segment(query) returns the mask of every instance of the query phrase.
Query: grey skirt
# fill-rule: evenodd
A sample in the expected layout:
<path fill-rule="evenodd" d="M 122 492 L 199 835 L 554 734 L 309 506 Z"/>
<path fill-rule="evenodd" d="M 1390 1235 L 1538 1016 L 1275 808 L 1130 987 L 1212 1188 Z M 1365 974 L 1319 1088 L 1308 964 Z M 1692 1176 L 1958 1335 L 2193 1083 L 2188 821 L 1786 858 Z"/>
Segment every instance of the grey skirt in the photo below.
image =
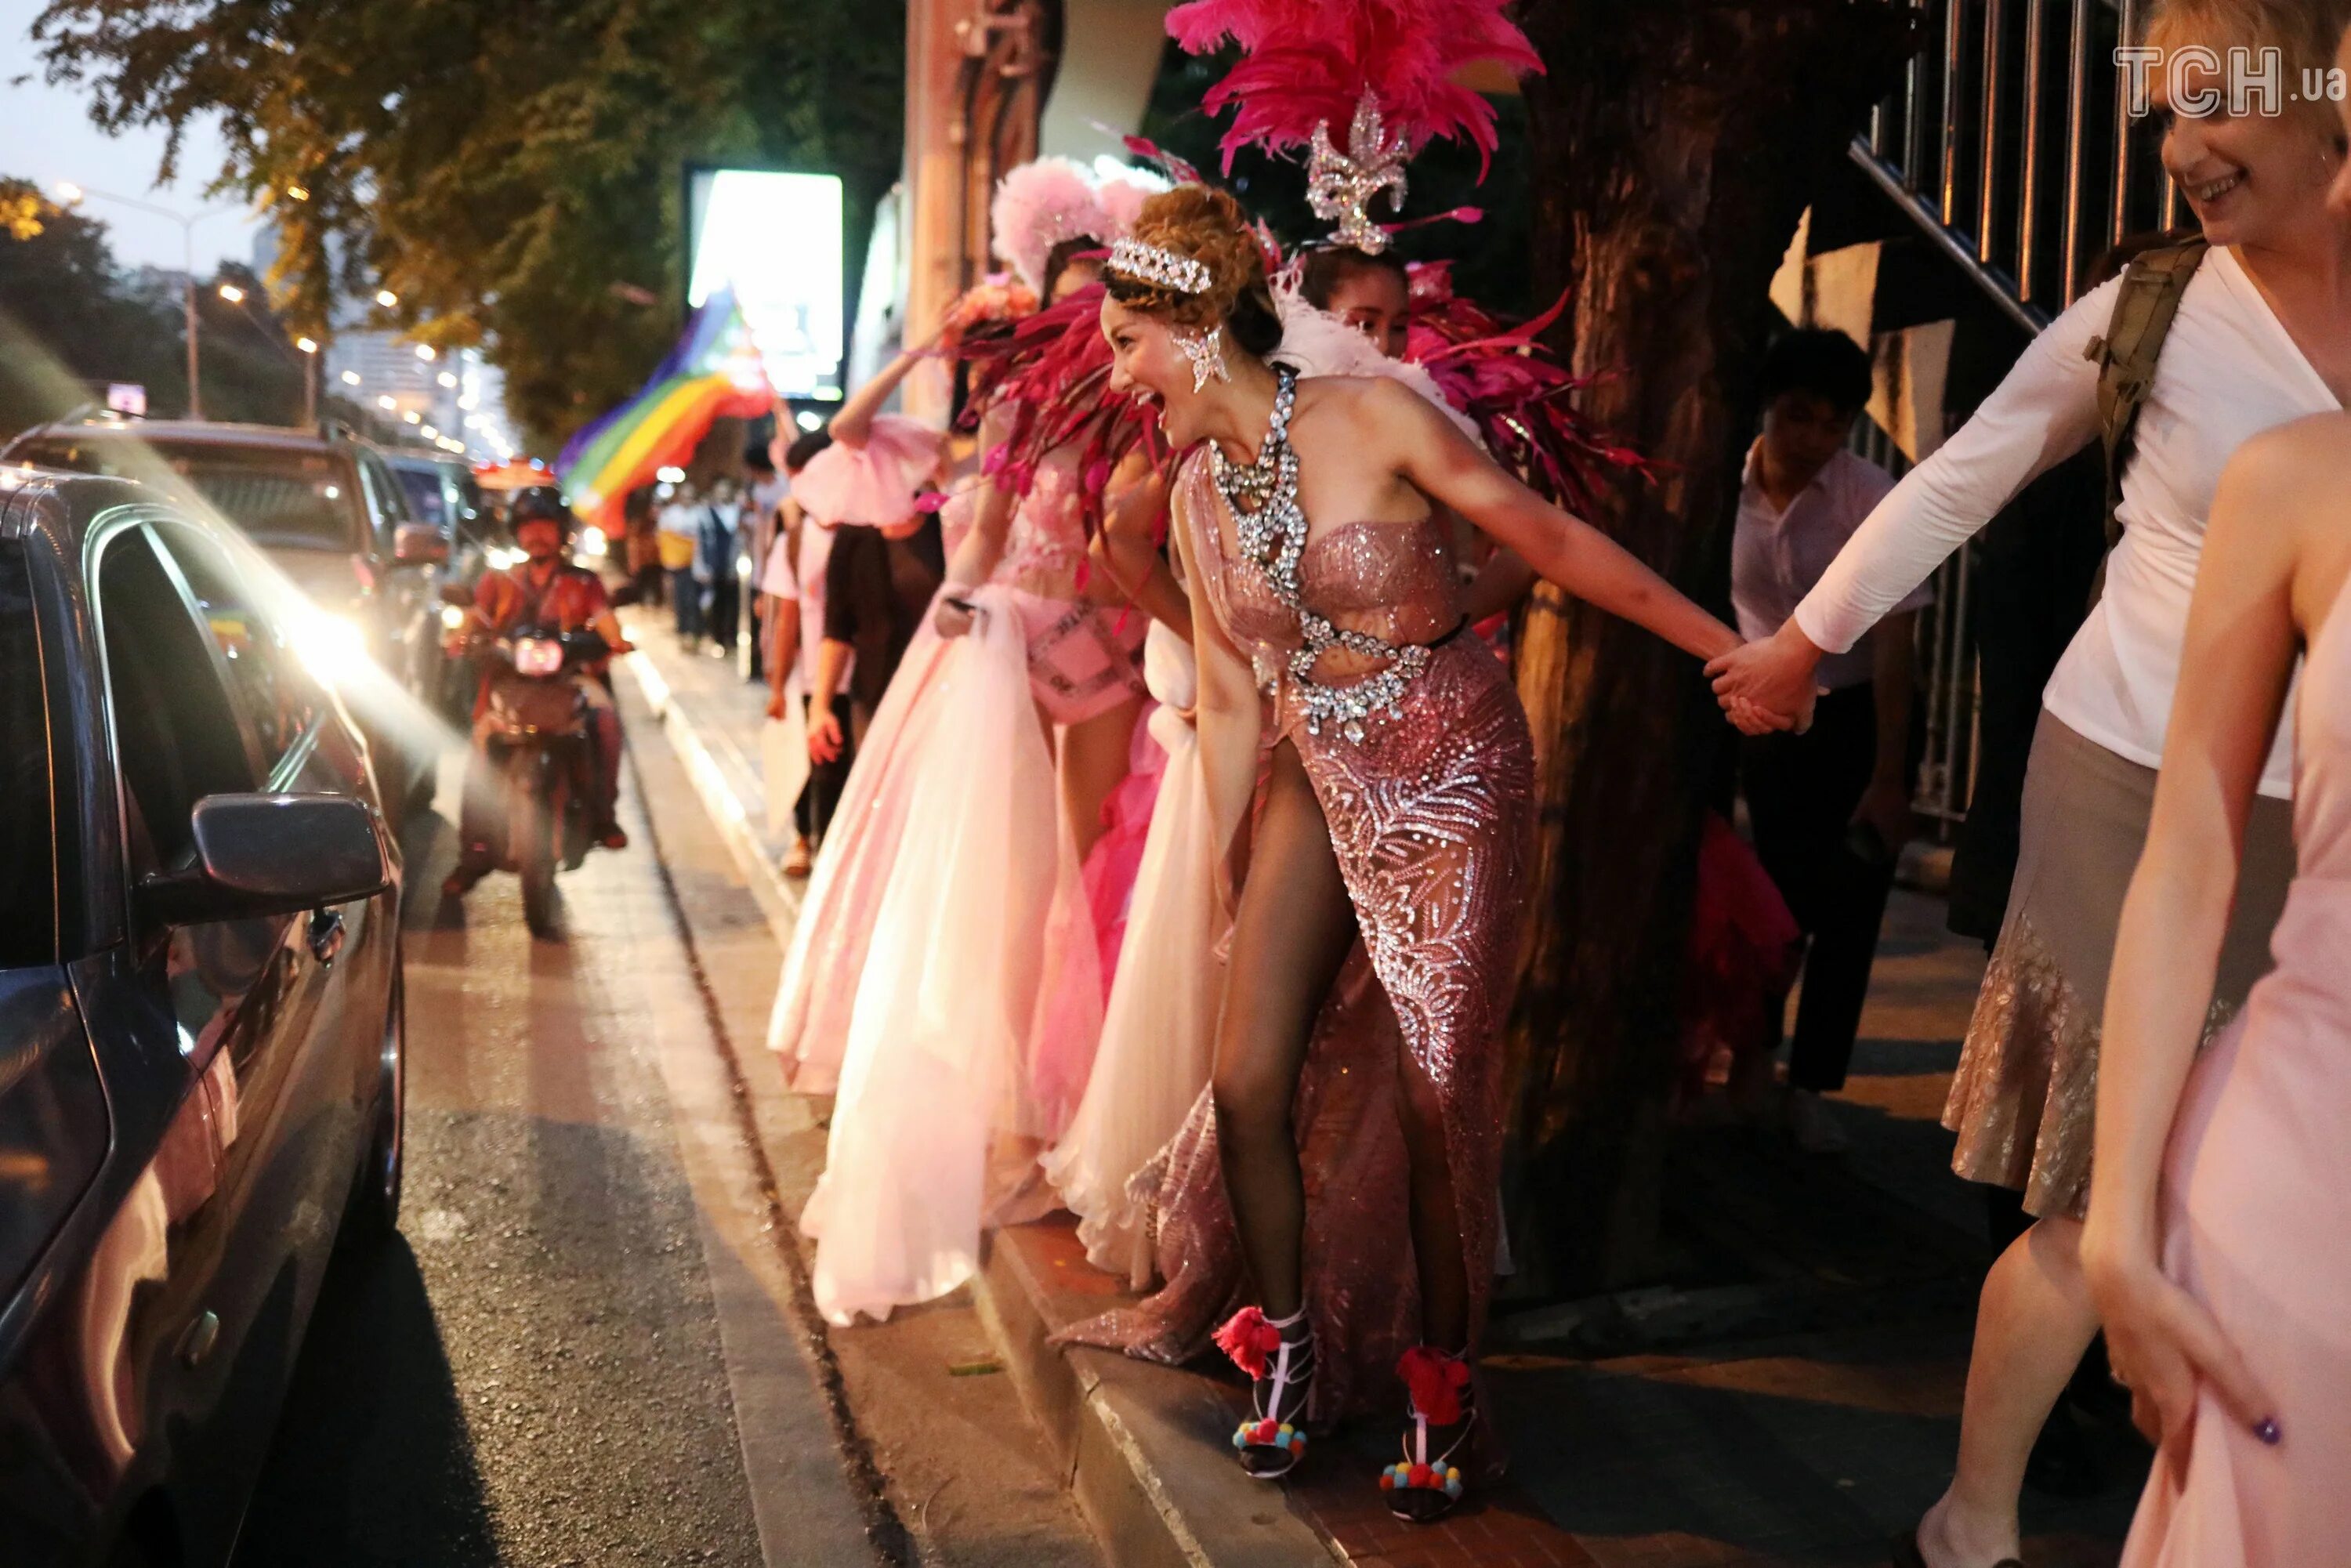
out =
<path fill-rule="evenodd" d="M 2080 1218 L 2086 1209 L 2091 1166 L 2098 1050 L 2108 977 L 2124 899 L 2146 841 L 2157 773 L 2085 738 L 2043 710 L 2036 729 L 2022 800 L 2019 859 L 2011 900 L 1973 1014 L 1942 1120 L 1958 1136 L 1952 1168 L 1967 1179 L 2021 1190 L 2028 1213 Z M 2217 1034 L 2271 963 L 2269 943 L 2295 868 L 2289 801 L 2257 796 L 2247 826 L 2237 892 L 2220 960 L 2205 1038 Z"/>

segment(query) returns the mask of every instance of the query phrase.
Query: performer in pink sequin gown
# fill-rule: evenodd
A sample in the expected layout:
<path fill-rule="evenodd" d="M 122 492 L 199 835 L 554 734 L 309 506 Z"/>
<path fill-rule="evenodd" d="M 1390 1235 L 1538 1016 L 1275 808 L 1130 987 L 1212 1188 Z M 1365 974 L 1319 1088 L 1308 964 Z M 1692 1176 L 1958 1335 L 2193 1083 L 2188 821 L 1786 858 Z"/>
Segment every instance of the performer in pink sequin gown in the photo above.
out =
<path fill-rule="evenodd" d="M 1200 662 L 1200 739 L 1207 791 L 1237 896 L 1213 1092 L 1223 1186 L 1263 1310 L 1244 1312 L 1217 1337 L 1256 1377 L 1257 1416 L 1234 1437 L 1245 1469 L 1271 1478 L 1299 1462 L 1315 1376 L 1314 1319 L 1347 1303 L 1308 1300 L 1301 1271 L 1307 1207 L 1292 1113 L 1316 1017 L 1359 933 L 1401 1038 L 1390 1078 L 1407 1156 L 1407 1202 L 1384 1223 L 1417 1264 L 1422 1340 L 1399 1368 L 1413 1396 L 1405 1483 L 1384 1478 L 1398 1514 L 1437 1518 L 1458 1498 L 1475 1421 L 1464 1357 L 1482 1321 L 1492 1258 L 1502 1111 L 1497 1033 L 1516 967 L 1529 841 L 1532 756 L 1524 714 L 1501 666 L 1461 625 L 1460 583 L 1440 505 L 1495 537 L 1552 580 L 1707 657 L 1738 645 L 1736 636 L 1596 531 L 1549 505 L 1491 463 L 1437 409 L 1391 382 L 1334 377 L 1301 383 L 1263 359 L 1280 339 L 1254 233 L 1231 197 L 1195 184 L 1153 198 L 1112 257 L 1102 321 L 1121 377 L 1158 397 L 1169 444 L 1186 450 L 1172 490 Z M 1249 815 L 1270 737 L 1262 803 Z"/>
<path fill-rule="evenodd" d="M 2283 425 L 2240 446 L 2219 484 L 2194 595 L 2147 842 L 2123 909 L 2105 1011 L 2084 1269 L 2107 1333 L 2114 1375 L 2133 1391 L 2135 1418 L 2160 1447 L 2122 1561 L 2130 1568 L 2271 1568 L 2345 1562 L 2351 1545 L 2351 1252 L 2340 1243 L 2351 1228 L 2351 415 L 2333 413 Z M 2300 688 L 2293 694 L 2294 876 L 2271 941 L 2274 965 L 2210 1050 L 2198 1051 L 2258 779 L 2301 654 Z M 2351 214 L 2351 173 L 2336 185 L 2342 210 Z M 2338 366 L 2337 384 L 2351 394 L 2351 367 Z"/>

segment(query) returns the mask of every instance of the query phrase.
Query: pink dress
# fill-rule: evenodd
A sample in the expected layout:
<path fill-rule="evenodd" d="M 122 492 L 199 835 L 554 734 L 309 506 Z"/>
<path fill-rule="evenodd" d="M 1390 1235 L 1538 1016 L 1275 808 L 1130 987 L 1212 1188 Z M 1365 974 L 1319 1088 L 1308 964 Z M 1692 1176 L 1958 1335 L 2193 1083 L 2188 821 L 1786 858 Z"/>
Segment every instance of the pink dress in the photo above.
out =
<path fill-rule="evenodd" d="M 1441 1095 L 1447 1155 L 1470 1281 L 1473 1343 L 1485 1314 L 1497 1245 L 1498 1176 L 1504 1118 L 1499 1030 L 1512 988 L 1531 837 L 1532 747 L 1524 711 L 1499 660 L 1461 625 L 1450 528 L 1437 517 L 1408 524 L 1351 522 L 1314 529 L 1300 559 L 1301 595 L 1309 609 L 1390 643 L 1432 646 L 1427 669 L 1405 686 L 1392 717 L 1369 721 L 1355 740 L 1335 724 L 1311 733 L 1284 664 L 1300 642 L 1296 618 L 1233 547 L 1231 521 L 1203 460 L 1193 460 L 1176 479 L 1186 552 L 1227 633 L 1252 660 L 1270 696 L 1269 740 L 1294 743 L 1322 804 L 1363 939 L 1316 1026 L 1295 1108 L 1307 1197 L 1304 1284 L 1321 1352 L 1315 1403 L 1323 1416 L 1377 1406 L 1394 1398 L 1395 1357 L 1418 1339 L 1419 1313 L 1405 1205 L 1405 1157 L 1395 1103 L 1397 1039 Z M 1240 1261 L 1216 1155 L 1213 1111 L 1205 1093 L 1182 1134 L 1136 1183 L 1155 1185 L 1162 1291 L 1140 1304 L 1066 1331 L 1066 1341 L 1118 1347 L 1150 1359 L 1182 1361 L 1204 1349 L 1216 1321 L 1240 1302 Z"/>
<path fill-rule="evenodd" d="M 1069 458 L 1057 454 L 1038 467 L 1031 488 L 1020 500 L 1008 529 L 1005 553 L 991 579 L 1009 591 L 1027 638 L 1032 693 L 1051 723 L 1063 726 L 1078 725 L 1145 695 L 1140 657 L 1148 620 L 1141 612 L 1123 603 L 1099 603 L 1080 587 L 1088 556 L 1081 487 Z"/>
<path fill-rule="evenodd" d="M 2281 1443 L 2264 1446 L 2206 1391 L 2189 1427 L 2169 1440 L 2189 1452 L 2185 1481 L 2176 1480 L 2168 1451 L 2155 1465 L 2125 1552 L 2126 1568 L 2273 1568 L 2351 1562 L 2351 622 L 2341 597 L 2307 653 L 2295 709 L 2294 822 L 2299 868 L 2272 940 L 2276 967 L 2252 988 L 2242 1013 L 2195 1065 L 2172 1131 L 2161 1190 L 2165 1271 L 2207 1307 L 2275 1401 Z"/>

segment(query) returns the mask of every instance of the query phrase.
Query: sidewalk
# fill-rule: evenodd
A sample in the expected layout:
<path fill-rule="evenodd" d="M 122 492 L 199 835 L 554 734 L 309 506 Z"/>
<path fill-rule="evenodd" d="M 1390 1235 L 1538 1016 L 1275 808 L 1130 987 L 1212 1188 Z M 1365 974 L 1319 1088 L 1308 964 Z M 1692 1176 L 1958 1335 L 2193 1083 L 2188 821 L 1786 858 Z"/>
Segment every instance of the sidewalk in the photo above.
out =
<path fill-rule="evenodd" d="M 1301 1482 L 1273 1490 L 1246 1480 L 1224 1444 L 1246 1393 L 1237 1376 L 1148 1365 L 1099 1352 L 1056 1353 L 1043 1343 L 1054 1327 L 1117 1304 L 1119 1283 L 1086 1266 L 1066 1217 L 998 1233 L 975 1295 L 1010 1372 L 1115 1564 L 1272 1565 L 1333 1562 L 1424 1568 L 1465 1564 L 1598 1564 L 1605 1567 L 1884 1563 L 1886 1542 L 1938 1494 L 1951 1466 L 1976 1285 L 1989 1256 L 1980 1198 L 1948 1174 L 1949 1136 L 1936 1124 L 1983 957 L 1941 930 L 1939 901 L 1898 892 L 1889 914 L 1854 1078 L 1836 1106 L 1854 1145 L 1844 1160 L 1812 1160 L 1739 1128 L 1682 1128 L 1672 1149 L 1666 1230 L 1677 1286 L 1585 1302 L 1550 1303 L 1499 1316 L 1487 1362 L 1498 1426 L 1513 1457 L 1510 1482 L 1444 1526 L 1418 1531 L 1390 1520 L 1371 1483 L 1395 1435 L 1364 1423 L 1325 1443 Z M 655 710 L 780 939 L 788 936 L 799 892 L 773 871 L 784 841 L 768 831 L 758 759 L 765 696 L 725 663 L 684 656 L 650 614 L 630 618 L 642 646 L 628 670 Z M 2027 1497 L 2027 1561 L 2038 1568 L 2087 1568 L 2113 1563 L 2138 1488 L 2131 1454 L 2116 1447 L 2110 1489 L 2085 1502 Z"/>

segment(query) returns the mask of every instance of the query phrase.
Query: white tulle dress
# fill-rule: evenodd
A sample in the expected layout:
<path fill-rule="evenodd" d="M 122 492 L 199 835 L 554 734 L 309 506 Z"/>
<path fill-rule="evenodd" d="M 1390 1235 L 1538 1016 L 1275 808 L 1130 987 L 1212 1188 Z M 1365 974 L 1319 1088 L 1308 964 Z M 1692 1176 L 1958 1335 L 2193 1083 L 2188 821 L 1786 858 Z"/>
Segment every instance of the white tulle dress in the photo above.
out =
<path fill-rule="evenodd" d="M 1148 722 L 1167 758 L 1128 911 L 1125 936 L 1108 997 L 1092 1074 L 1067 1134 L 1042 1162 L 1049 1182 L 1079 1220 L 1079 1234 L 1092 1263 L 1143 1290 L 1151 1282 L 1154 1268 L 1146 1196 L 1128 1193 L 1128 1182 L 1179 1130 L 1210 1074 L 1222 973 L 1210 956 L 1226 925 L 1212 875 L 1213 837 L 1192 720 L 1197 674 L 1190 647 L 1167 627 L 1154 623 L 1144 644 L 1145 681 L 1158 705 Z"/>

